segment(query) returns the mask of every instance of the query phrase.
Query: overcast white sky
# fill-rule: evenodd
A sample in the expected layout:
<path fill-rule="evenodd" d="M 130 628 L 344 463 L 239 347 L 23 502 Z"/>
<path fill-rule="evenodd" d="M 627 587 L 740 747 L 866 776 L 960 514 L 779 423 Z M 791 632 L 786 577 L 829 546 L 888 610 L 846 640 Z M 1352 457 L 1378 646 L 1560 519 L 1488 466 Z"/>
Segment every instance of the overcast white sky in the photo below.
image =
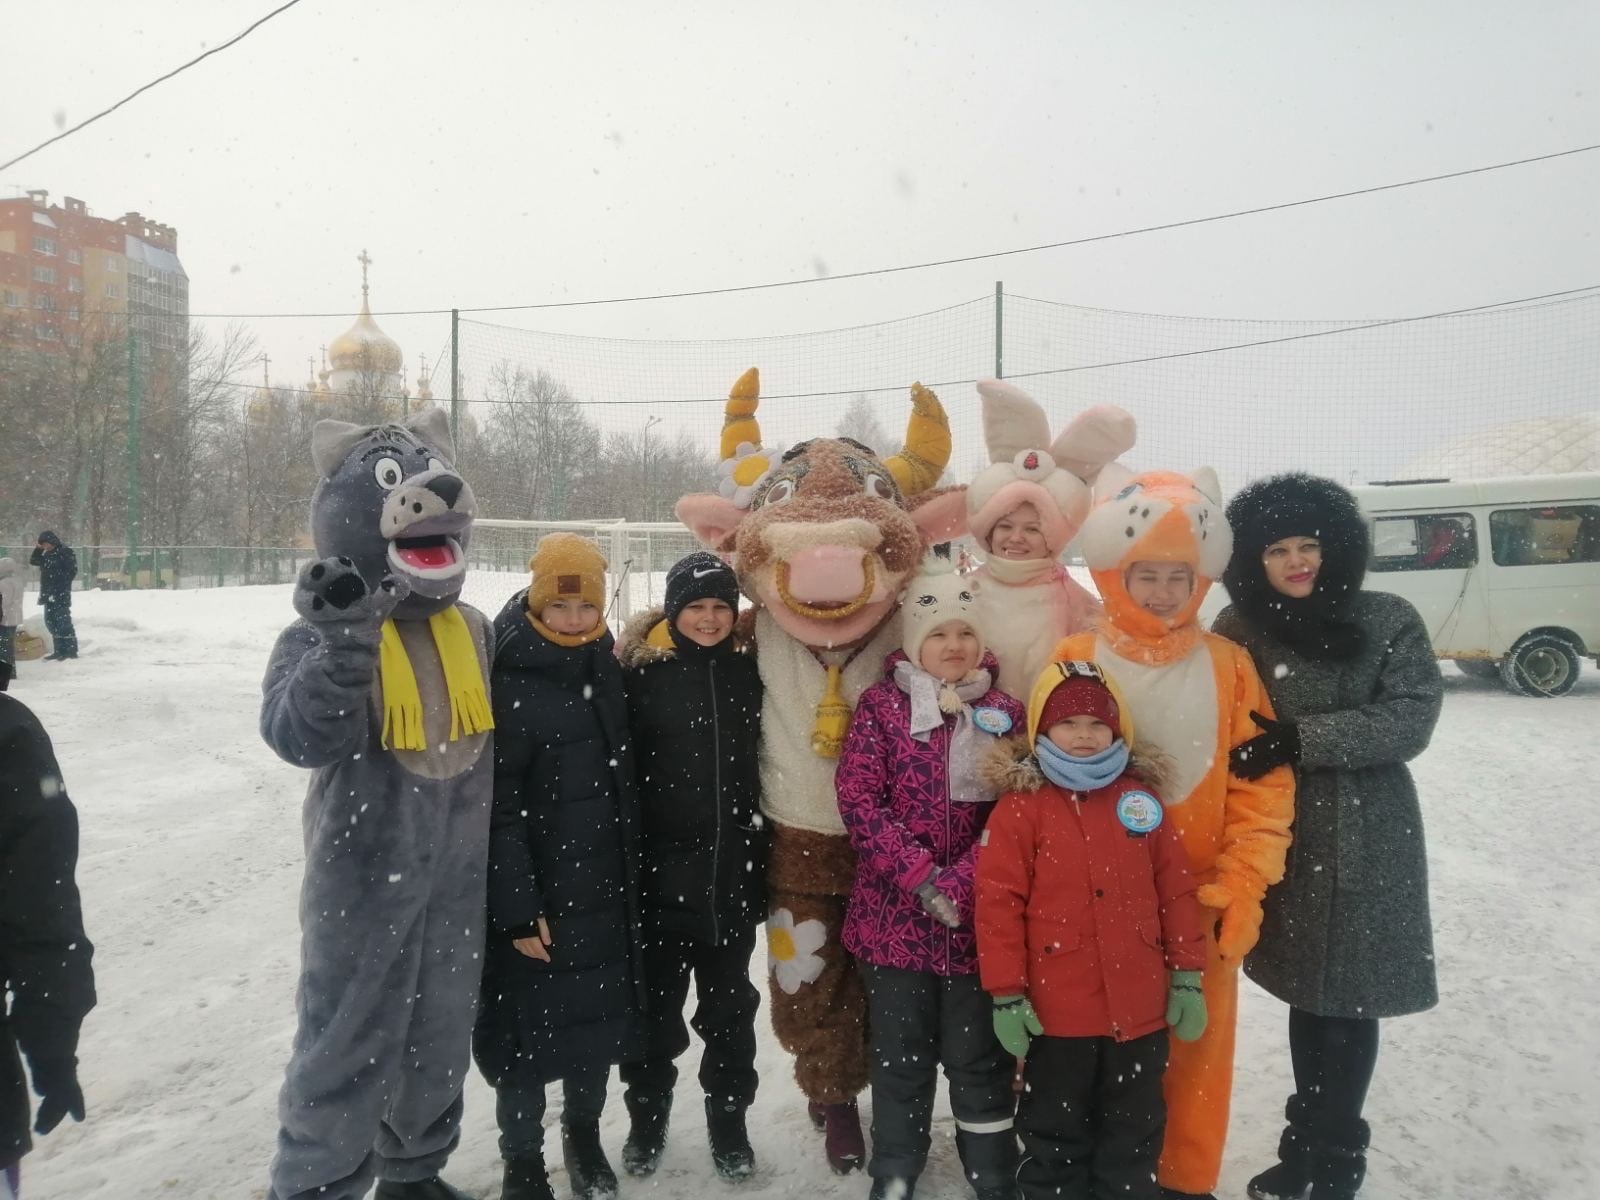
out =
<path fill-rule="evenodd" d="M 973 3 L 648 4 L 305 0 L 239 44 L 0 177 L 0 193 L 37 186 L 83 198 L 102 217 L 132 209 L 177 226 L 196 313 L 353 310 L 359 296 L 358 250 L 372 253 L 375 309 L 442 308 L 670 291 L 857 270 L 1033 244 L 1371 185 L 1600 142 L 1600 4 L 1577 2 L 1124 5 Z M 1091 306 L 1209 316 L 1350 317 L 1428 312 L 1600 282 L 1600 152 L 1547 164 L 1239 221 L 979 264 L 714 300 L 616 306 L 493 317 L 529 327 L 632 337 L 736 337 L 858 324 L 983 296 L 1002 278 L 1010 291 Z M 272 0 L 60 1 L 7 6 L 6 86 L 0 96 L 0 161 L 235 32 L 272 7 Z M 282 382 L 303 380 L 306 359 L 347 321 L 251 321 Z M 412 363 L 446 341 L 447 318 L 383 318 Z"/>

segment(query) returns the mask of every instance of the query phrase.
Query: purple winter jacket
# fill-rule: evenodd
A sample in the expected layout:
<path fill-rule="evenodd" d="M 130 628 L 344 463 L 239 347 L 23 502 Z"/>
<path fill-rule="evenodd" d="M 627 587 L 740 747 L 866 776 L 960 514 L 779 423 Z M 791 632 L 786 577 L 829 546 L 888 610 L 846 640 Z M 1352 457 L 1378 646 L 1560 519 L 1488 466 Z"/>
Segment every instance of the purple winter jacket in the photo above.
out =
<path fill-rule="evenodd" d="M 994 803 L 952 803 L 949 798 L 946 754 L 955 719 L 952 714 L 922 742 L 910 734 L 911 700 L 893 681 L 894 666 L 907 657 L 898 650 L 886 658 L 886 678 L 863 692 L 854 712 L 835 777 L 840 814 L 859 859 L 842 935 L 843 946 L 859 959 L 870 964 L 950 976 L 975 974 L 978 969 L 973 921 L 975 864 L 979 840 Z M 937 884 L 957 906 L 962 924 L 956 929 L 947 928 L 925 912 L 914 892 L 933 868 L 938 870 Z M 971 707 L 1001 710 L 1018 731 L 1026 726 L 1023 707 L 1009 695 L 993 688 Z M 985 653 L 982 666 L 994 676 L 999 673 L 993 655 Z"/>

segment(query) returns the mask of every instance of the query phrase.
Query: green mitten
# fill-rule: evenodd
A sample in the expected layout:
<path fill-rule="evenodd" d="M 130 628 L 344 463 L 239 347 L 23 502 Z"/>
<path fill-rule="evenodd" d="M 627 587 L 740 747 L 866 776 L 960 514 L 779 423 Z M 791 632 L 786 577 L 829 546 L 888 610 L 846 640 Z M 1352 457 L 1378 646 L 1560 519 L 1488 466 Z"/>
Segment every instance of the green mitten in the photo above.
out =
<path fill-rule="evenodd" d="M 993 1025 L 998 1040 L 1005 1049 L 1016 1058 L 1026 1057 L 1031 1037 L 1044 1034 L 1043 1028 L 1030 1003 L 1025 996 L 994 997 Z"/>
<path fill-rule="evenodd" d="M 1206 1005 L 1201 986 L 1201 973 L 1197 971 L 1173 971 L 1170 976 L 1169 991 L 1169 1002 L 1166 1017 L 1167 1024 L 1173 1027 L 1173 1034 L 1181 1041 L 1190 1042 L 1200 1038 L 1208 1023 Z"/>

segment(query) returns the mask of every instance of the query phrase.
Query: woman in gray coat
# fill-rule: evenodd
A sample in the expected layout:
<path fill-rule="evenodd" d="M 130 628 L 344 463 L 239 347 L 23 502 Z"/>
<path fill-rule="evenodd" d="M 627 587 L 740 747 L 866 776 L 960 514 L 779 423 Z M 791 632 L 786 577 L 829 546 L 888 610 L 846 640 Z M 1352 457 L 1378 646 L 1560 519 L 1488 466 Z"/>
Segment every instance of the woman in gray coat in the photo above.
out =
<path fill-rule="evenodd" d="M 1437 1002 L 1421 813 L 1407 762 L 1425 750 L 1440 712 L 1443 686 L 1426 627 L 1411 604 L 1391 594 L 1361 590 L 1370 546 L 1366 523 L 1352 494 L 1331 480 L 1290 473 L 1252 483 L 1226 509 L 1236 542 L 1224 579 L 1232 604 L 1215 621 L 1214 631 L 1247 647 L 1269 692 L 1278 719 L 1256 718 L 1263 732 L 1233 751 L 1234 774 L 1252 779 L 1285 762 L 1296 769 L 1296 816 L 1285 878 L 1266 893 L 1260 941 L 1244 965 L 1248 977 L 1290 1006 L 1290 1044 L 1295 1083 L 1276 1165 L 1250 1181 L 1249 1193 L 1258 1200 L 1311 1196 L 1316 1200 L 1343 1200 L 1356 1194 L 1364 1177 L 1369 1130 L 1361 1114 L 1378 1052 L 1378 1019 L 1427 1010 Z"/>

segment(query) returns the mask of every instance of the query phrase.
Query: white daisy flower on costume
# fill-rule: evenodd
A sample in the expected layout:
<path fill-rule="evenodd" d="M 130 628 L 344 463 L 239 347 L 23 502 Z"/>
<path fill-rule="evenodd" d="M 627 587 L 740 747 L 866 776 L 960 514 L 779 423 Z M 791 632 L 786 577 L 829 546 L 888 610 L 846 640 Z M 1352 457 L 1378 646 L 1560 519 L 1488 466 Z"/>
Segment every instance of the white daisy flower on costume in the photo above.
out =
<path fill-rule="evenodd" d="M 820 920 L 809 919 L 796 923 L 792 912 L 786 908 L 779 908 L 770 914 L 767 923 L 767 940 L 770 971 L 776 976 L 779 987 L 787 994 L 793 995 L 805 984 L 815 982 L 825 967 L 824 960 L 816 953 L 827 941 L 826 928 Z"/>
<path fill-rule="evenodd" d="M 740 508 L 749 508 L 756 491 L 770 473 L 774 461 L 780 456 L 750 442 L 740 442 L 731 458 L 723 460 L 719 465 L 718 492 Z"/>

